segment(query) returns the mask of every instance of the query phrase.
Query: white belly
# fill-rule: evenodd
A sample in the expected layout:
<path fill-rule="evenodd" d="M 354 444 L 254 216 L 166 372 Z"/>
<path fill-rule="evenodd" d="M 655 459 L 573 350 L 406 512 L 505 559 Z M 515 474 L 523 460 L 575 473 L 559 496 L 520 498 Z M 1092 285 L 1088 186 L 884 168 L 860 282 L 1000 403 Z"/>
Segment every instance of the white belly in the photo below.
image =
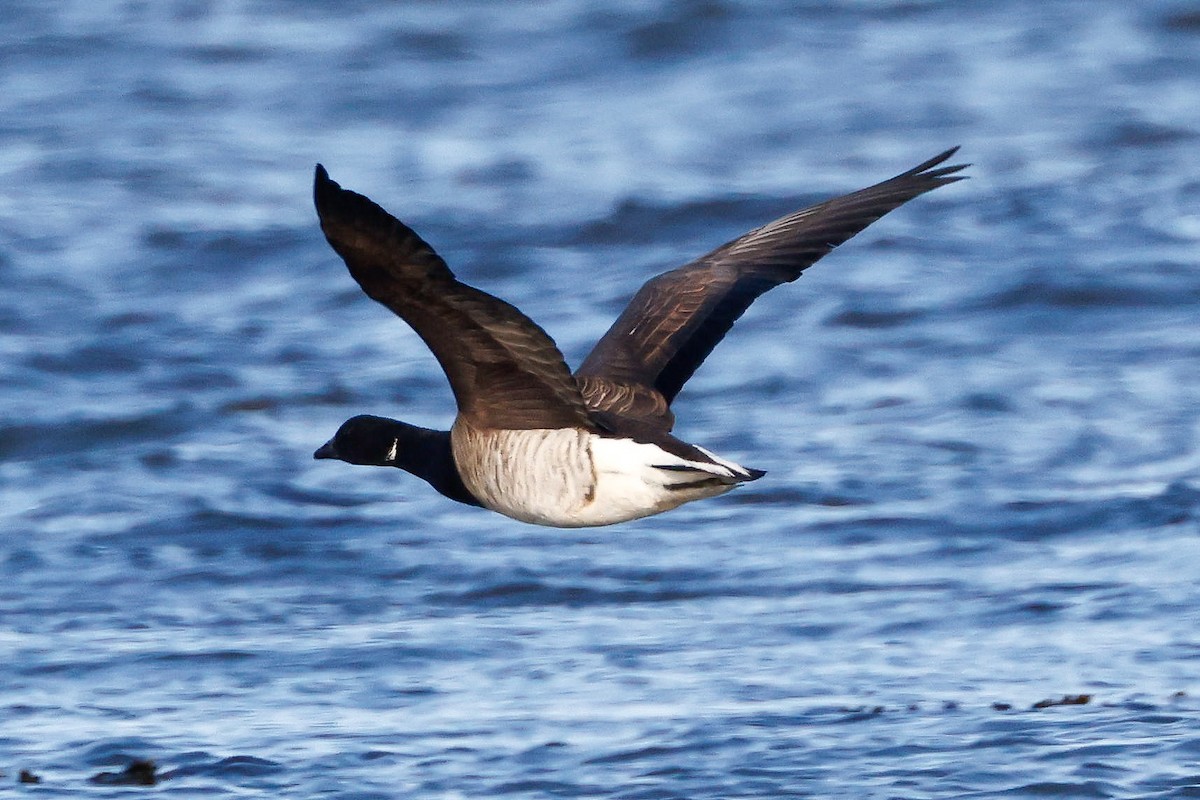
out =
<path fill-rule="evenodd" d="M 451 432 L 452 453 L 464 484 L 485 507 L 524 522 L 557 527 L 583 527 L 609 525 L 659 513 L 696 499 L 718 495 L 729 490 L 740 480 L 721 466 L 705 465 L 705 471 L 687 472 L 660 469 L 662 465 L 681 466 L 691 464 L 654 446 L 625 439 L 606 438 L 573 429 L 480 431 L 457 421 Z"/>

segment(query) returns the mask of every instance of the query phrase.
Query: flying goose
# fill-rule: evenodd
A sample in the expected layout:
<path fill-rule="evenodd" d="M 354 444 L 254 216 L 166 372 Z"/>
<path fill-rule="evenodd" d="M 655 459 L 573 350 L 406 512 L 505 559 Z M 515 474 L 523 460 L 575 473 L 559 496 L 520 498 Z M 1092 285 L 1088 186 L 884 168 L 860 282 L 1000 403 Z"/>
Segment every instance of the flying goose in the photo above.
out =
<path fill-rule="evenodd" d="M 349 419 L 313 456 L 356 464 L 399 467 L 423 479 L 449 499 L 490 509 L 520 521 L 558 527 L 582 527 L 614 524 L 667 511 L 689 501 L 715 496 L 764 475 L 674 437 L 671 403 L 692 374 L 756 298 L 777 285 L 795 280 L 810 265 L 893 209 L 922 194 L 958 180 L 965 165 L 942 166 L 959 148 L 953 148 L 887 181 L 786 215 L 723 245 L 695 261 L 647 281 L 573 375 L 550 335 L 512 305 L 458 280 L 444 261 L 412 230 L 366 197 L 340 187 L 318 163 L 315 172 L 314 199 L 322 230 L 365 293 L 406 321 L 428 346 L 448 378 L 458 409 L 451 431 L 432 430 L 381 417 L 363 415 Z"/>

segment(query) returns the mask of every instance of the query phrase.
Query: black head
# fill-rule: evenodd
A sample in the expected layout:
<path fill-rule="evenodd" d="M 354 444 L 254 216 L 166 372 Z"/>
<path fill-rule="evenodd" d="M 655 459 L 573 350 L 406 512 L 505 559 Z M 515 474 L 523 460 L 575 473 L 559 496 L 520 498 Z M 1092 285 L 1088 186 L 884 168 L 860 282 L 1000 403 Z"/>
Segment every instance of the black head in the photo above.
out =
<path fill-rule="evenodd" d="M 407 471 L 423 479 L 444 495 L 459 502 L 477 506 L 481 505 L 464 485 L 453 461 L 450 432 L 422 428 L 392 419 L 362 414 L 347 420 L 331 439 L 314 453 L 315 459 L 336 459 L 353 464 L 396 467 Z"/>
<path fill-rule="evenodd" d="M 347 420 L 329 441 L 314 452 L 314 459 L 337 459 L 351 464 L 384 466 L 396 464 L 399 450 L 404 443 L 404 425 L 394 420 L 368 415 L 360 415 Z"/>

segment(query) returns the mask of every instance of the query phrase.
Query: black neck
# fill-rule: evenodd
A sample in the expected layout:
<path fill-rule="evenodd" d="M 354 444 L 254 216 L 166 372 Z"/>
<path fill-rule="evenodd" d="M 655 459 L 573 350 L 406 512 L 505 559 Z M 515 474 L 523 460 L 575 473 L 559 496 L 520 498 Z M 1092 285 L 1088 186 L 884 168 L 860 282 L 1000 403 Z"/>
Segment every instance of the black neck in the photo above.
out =
<path fill-rule="evenodd" d="M 429 483 L 437 491 L 448 498 L 468 505 L 481 506 L 479 502 L 464 486 L 453 459 L 449 432 L 418 427 L 398 422 L 397 437 L 400 441 L 396 460 L 390 464 L 405 470 Z"/>

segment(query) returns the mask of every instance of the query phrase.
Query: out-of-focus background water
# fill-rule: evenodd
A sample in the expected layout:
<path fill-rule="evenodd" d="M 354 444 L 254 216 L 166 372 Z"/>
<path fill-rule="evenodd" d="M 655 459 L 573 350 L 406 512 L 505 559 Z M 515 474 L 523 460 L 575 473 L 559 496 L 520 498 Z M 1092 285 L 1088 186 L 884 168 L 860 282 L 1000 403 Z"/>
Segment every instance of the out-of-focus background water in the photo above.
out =
<path fill-rule="evenodd" d="M 153 758 L 172 792 L 195 796 L 732 798 L 1195 797 L 1200 790 L 1200 268 L 1200 8 L 1173 0 L 751 2 L 747 0 L 403 3 L 261 0 L 9 1 L 0 20 L 0 783 L 34 771 L 39 797 L 90 793 L 89 776 Z M 973 179 L 917 199 L 756 305 L 679 398 L 680 434 L 770 474 L 731 495 L 612 529 L 545 530 L 451 503 L 402 472 L 310 460 L 343 418 L 365 411 L 446 427 L 453 405 L 439 368 L 408 328 L 362 296 L 320 234 L 309 197 L 313 163 L 380 202 L 427 237 L 464 279 L 517 304 L 552 333 L 575 365 L 643 280 L 798 206 L 887 178 L 956 143 Z M 1081 694 L 1091 702 L 1034 710 L 1033 703 Z"/>

